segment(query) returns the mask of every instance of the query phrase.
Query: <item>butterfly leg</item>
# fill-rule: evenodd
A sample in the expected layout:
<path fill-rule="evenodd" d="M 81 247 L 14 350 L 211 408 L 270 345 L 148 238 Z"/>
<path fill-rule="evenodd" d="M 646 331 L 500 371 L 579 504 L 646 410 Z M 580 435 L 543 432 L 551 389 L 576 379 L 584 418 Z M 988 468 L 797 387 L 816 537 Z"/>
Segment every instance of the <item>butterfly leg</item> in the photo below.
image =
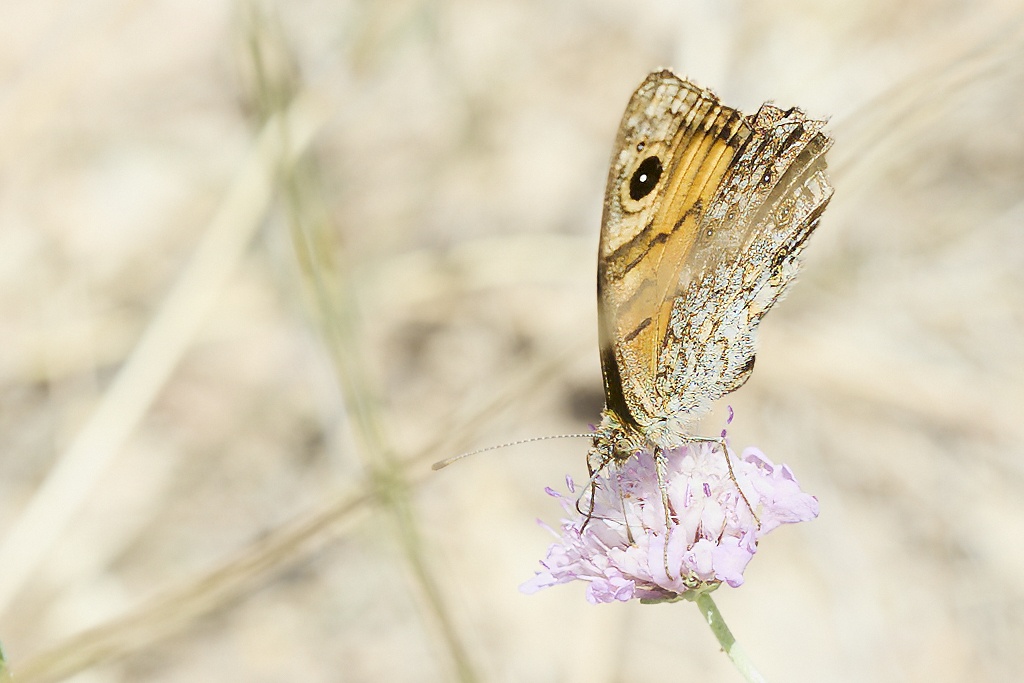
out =
<path fill-rule="evenodd" d="M 578 513 L 585 516 L 584 521 L 580 528 L 581 535 L 591 520 L 594 512 L 597 484 L 596 481 L 597 473 L 602 467 L 595 469 L 588 458 L 587 466 L 588 466 L 589 481 L 587 487 L 590 491 L 590 498 L 587 512 L 585 514 L 580 508 L 580 501 L 582 496 L 576 499 L 575 506 Z"/>
<path fill-rule="evenodd" d="M 626 508 L 626 503 L 622 491 L 621 481 L 619 478 L 619 472 L 616 468 L 616 486 L 627 536 L 627 540 L 630 545 L 635 545 L 634 536 L 633 536 Z"/>
<path fill-rule="evenodd" d="M 658 487 L 661 495 L 665 520 L 665 533 L 663 557 L 664 567 L 667 576 L 670 580 L 672 576 L 669 568 L 668 555 L 668 548 L 670 531 L 673 527 L 671 516 L 667 486 L 667 460 L 662 449 L 657 446 L 654 450 L 655 467 L 657 476 Z"/>
<path fill-rule="evenodd" d="M 717 444 L 725 455 L 729 476 L 754 519 L 760 528 L 760 520 L 757 514 L 746 495 L 740 486 L 733 469 L 730 453 L 726 441 L 724 437 L 709 437 L 693 436 L 688 439 L 694 442 L 710 443 Z"/>
<path fill-rule="evenodd" d="M 588 468 L 590 475 L 587 486 L 575 502 L 576 511 L 585 517 L 584 521 L 580 528 L 581 535 L 592 519 L 594 513 L 596 492 L 598 488 L 597 479 L 601 470 L 611 466 L 606 463 L 595 468 L 588 461 Z M 616 486 L 621 507 L 623 523 L 626 528 L 627 541 L 632 545 L 635 543 L 627 513 L 625 500 L 621 492 L 621 487 L 618 476 L 618 470 L 616 470 Z M 580 508 L 580 503 L 586 490 L 589 490 L 590 498 L 586 513 Z"/>

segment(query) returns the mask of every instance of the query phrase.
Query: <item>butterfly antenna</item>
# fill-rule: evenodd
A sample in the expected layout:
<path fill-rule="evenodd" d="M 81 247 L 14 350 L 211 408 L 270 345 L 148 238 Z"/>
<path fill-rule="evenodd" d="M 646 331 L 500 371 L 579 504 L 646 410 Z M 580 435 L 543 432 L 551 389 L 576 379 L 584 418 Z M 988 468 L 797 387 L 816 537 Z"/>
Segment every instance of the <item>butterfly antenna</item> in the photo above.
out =
<path fill-rule="evenodd" d="M 487 447 L 464 453 L 436 462 L 432 466 L 432 470 L 439 470 L 461 459 L 474 455 L 503 448 L 554 439 L 577 438 L 593 438 L 593 433 L 578 433 L 576 434 L 554 435 L 535 437 L 530 438 Z"/>

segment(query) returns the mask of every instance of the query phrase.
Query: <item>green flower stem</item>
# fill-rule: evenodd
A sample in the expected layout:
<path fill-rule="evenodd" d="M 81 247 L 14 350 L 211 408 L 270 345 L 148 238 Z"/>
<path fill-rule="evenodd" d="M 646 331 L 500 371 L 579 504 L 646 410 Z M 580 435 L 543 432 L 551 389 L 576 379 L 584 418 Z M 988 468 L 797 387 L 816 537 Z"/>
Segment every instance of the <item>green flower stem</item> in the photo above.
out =
<path fill-rule="evenodd" d="M 758 672 L 741 646 L 737 643 L 708 591 L 700 591 L 694 600 L 706 621 L 725 652 L 745 679 L 751 683 L 765 683 L 766 679 Z"/>
<path fill-rule="evenodd" d="M 0 683 L 11 683 L 13 680 L 6 665 L 6 659 L 3 650 L 2 645 L 0 645 Z"/>

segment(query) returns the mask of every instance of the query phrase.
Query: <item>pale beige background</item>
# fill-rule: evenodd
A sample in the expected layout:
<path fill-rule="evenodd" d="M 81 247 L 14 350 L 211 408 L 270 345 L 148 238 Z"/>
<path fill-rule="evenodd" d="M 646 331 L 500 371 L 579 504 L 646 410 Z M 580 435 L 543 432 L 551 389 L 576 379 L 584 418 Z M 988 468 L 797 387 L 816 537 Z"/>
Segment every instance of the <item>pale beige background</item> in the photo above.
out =
<path fill-rule="evenodd" d="M 1016 681 L 1024 665 L 1024 8 L 1011 1 L 523 1 L 154 2 L 6 0 L 0 7 L 0 636 L 18 680 L 133 681 L 738 681 L 692 606 L 587 605 L 579 584 L 524 597 L 517 592 L 550 542 L 534 519 L 558 520 L 559 509 L 542 488 L 584 473 L 585 442 L 548 441 L 481 455 L 434 474 L 428 464 L 452 453 L 526 437 L 585 430 L 602 405 L 595 330 L 594 263 L 607 158 L 620 114 L 632 90 L 653 67 L 672 66 L 748 111 L 766 99 L 832 118 L 835 199 L 807 250 L 803 278 L 765 323 L 756 373 L 729 401 L 737 410 L 732 440 L 789 463 L 822 504 L 819 520 L 769 536 L 740 589 L 719 591 L 719 606 L 769 681 Z M 281 162 L 288 147 L 310 151 L 271 187 L 260 169 Z M 291 102 L 293 118 L 265 123 L 267 114 Z"/>

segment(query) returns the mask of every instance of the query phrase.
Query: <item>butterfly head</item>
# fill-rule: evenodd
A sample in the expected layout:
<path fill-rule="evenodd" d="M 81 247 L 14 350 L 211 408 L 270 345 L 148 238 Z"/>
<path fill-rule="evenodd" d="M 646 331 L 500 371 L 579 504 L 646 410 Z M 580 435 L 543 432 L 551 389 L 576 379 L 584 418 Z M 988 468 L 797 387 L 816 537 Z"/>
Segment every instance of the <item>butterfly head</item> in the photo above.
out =
<path fill-rule="evenodd" d="M 588 456 L 588 461 L 592 470 L 597 471 L 612 463 L 623 462 L 633 455 L 645 449 L 644 440 L 633 430 L 627 427 L 623 420 L 611 410 L 606 408 L 602 413 L 602 421 L 592 436 L 592 443 Z"/>

